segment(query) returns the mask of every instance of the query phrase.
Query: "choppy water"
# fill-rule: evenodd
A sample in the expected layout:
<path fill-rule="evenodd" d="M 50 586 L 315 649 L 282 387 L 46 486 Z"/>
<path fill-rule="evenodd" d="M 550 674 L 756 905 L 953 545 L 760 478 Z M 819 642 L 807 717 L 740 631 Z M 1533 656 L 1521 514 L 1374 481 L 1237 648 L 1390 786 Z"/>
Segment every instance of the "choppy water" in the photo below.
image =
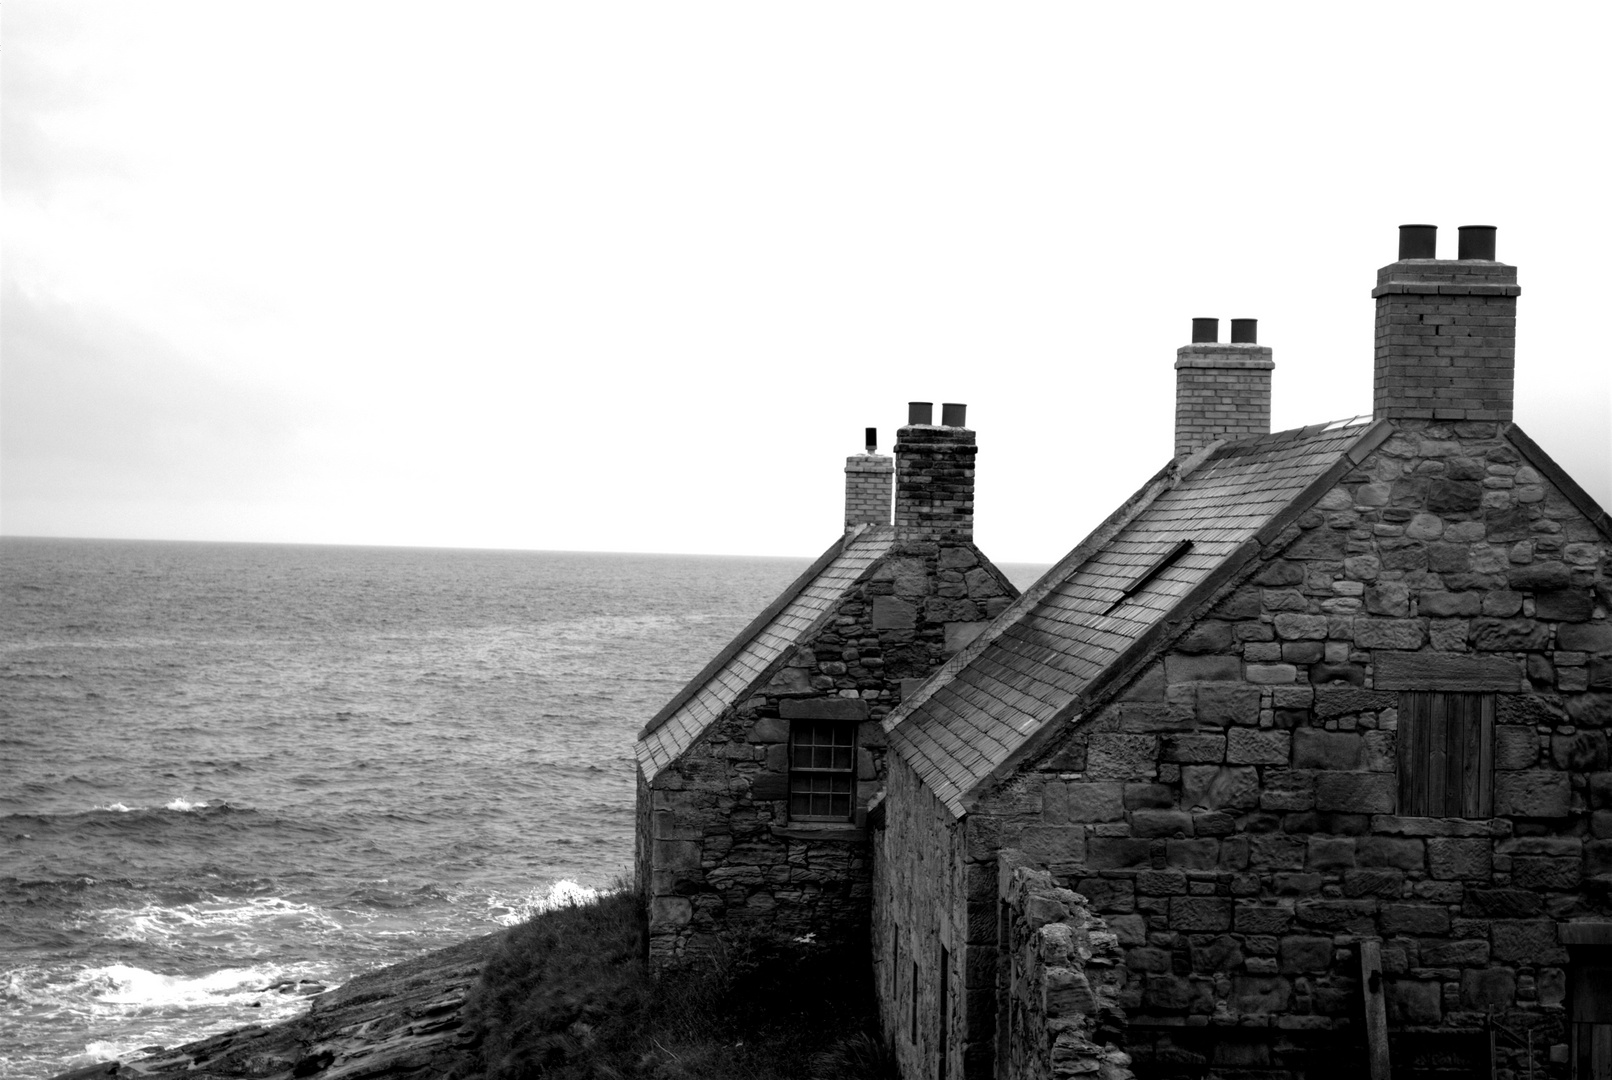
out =
<path fill-rule="evenodd" d="M 13 1080 L 291 1015 L 306 1006 L 301 992 L 517 921 L 543 906 L 606 887 L 630 870 L 634 792 L 632 742 L 637 729 L 804 566 L 807 560 L 0 538 L 0 1079 Z M 1036 568 L 1009 568 L 1022 586 Z"/>
<path fill-rule="evenodd" d="M 334 985 L 358 972 L 512 922 L 563 895 L 605 887 L 630 867 L 634 732 L 801 568 L 805 560 L 6 539 L 0 542 L 0 1078 L 32 1077 L 151 1044 L 168 1045 L 301 1009 L 297 980 Z"/>

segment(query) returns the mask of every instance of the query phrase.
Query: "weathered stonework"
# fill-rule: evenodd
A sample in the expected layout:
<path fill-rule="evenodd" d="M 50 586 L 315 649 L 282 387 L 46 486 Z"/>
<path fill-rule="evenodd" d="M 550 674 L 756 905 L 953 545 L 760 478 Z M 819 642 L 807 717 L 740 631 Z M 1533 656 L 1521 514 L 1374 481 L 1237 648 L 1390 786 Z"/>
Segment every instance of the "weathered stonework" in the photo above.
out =
<path fill-rule="evenodd" d="M 913 686 L 950 655 L 948 640 L 960 625 L 982 624 L 1009 604 L 1015 590 L 971 544 L 899 542 L 850 587 L 816 626 L 749 687 L 738 703 L 724 711 L 677 761 L 640 789 L 640 813 L 649 819 L 640 831 L 639 872 L 650 914 L 650 958 L 655 965 L 676 964 L 714 948 L 720 933 L 762 931 L 837 945 L 865 941 L 871 903 L 866 808 L 885 780 L 885 740 L 879 722 L 902 697 L 903 686 Z M 825 720 L 855 728 L 856 763 L 855 817 L 842 822 L 791 822 L 788 810 L 790 730 L 795 720 Z"/>
<path fill-rule="evenodd" d="M 1567 1052 L 1562 1000 L 1568 954 L 1557 924 L 1612 918 L 1612 766 L 1604 727 L 1612 723 L 1612 693 L 1598 673 L 1612 655 L 1612 542 L 1491 423 L 1407 422 L 1280 536 L 1252 569 L 1116 697 L 965 818 L 971 860 L 989 860 L 1001 845 L 1020 849 L 1060 885 L 1084 895 L 1121 941 L 1126 961 L 1117 1000 L 1130 1015 L 1126 1045 L 1143 1077 L 1192 1063 L 1228 1078 L 1317 1060 L 1307 1041 L 1329 1032 L 1358 1040 L 1358 940 L 1382 938 L 1390 1024 L 1458 1033 L 1496 1021 L 1534 1034 L 1536 1075 L 1557 1075 Z M 1493 817 L 1477 819 L 1409 817 L 1397 813 L 1400 690 L 1443 689 L 1496 694 Z M 1282 1033 L 1286 1051 L 1247 1041 L 1250 1028 Z M 1522 1051 L 1502 1043 L 1500 1065 L 1526 1069 Z M 1191 1037 L 1196 1028 L 1237 1030 L 1233 1041 Z"/>
<path fill-rule="evenodd" d="M 1125 1020 L 1118 1003 L 1123 955 L 1116 936 L 1090 911 L 1087 898 L 1055 884 L 1050 874 L 1020 864 L 1018 853 L 1004 852 L 1000 858 L 999 885 L 1002 906 L 1003 964 L 998 981 L 1001 1080 L 1048 1080 L 1052 1078 L 1095 1077 L 1099 1080 L 1131 1080 L 1130 1057 L 1113 1044 Z"/>

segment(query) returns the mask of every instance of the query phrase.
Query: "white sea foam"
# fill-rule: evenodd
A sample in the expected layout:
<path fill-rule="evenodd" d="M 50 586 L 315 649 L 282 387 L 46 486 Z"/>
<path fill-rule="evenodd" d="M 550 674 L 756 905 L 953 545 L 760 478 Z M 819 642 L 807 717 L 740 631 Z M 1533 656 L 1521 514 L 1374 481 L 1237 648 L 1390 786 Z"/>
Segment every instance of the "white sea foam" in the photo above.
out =
<path fill-rule="evenodd" d="M 182 797 L 177 797 L 164 805 L 164 809 L 173 811 L 186 812 L 209 808 L 209 803 L 205 801 L 197 802 L 192 802 Z"/>
<path fill-rule="evenodd" d="M 538 913 L 560 907 L 593 902 L 605 893 L 566 878 L 553 883 L 546 888 L 536 888 L 513 900 L 494 895 L 488 898 L 488 906 L 495 921 L 505 926 L 513 926 L 525 921 Z"/>
<path fill-rule="evenodd" d="M 137 908 L 109 908 L 95 914 L 97 921 L 103 924 L 105 936 L 115 940 L 149 941 L 178 936 L 192 937 L 241 930 L 271 930 L 276 928 L 303 933 L 313 930 L 337 930 L 341 925 L 318 908 L 274 897 L 258 897 L 228 900 L 214 897 L 207 900 L 172 906 L 150 904 Z"/>
<path fill-rule="evenodd" d="M 117 802 L 105 805 L 97 805 L 92 808 L 93 811 L 100 811 L 126 813 L 132 812 L 137 808 L 128 806 L 120 802 Z"/>

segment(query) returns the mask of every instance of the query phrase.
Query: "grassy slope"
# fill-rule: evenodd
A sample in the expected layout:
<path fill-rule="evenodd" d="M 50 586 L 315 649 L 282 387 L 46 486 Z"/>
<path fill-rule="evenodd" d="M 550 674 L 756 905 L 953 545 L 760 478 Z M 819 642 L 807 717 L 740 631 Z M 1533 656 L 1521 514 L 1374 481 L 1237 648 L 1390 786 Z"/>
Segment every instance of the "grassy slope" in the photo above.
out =
<path fill-rule="evenodd" d="M 642 915 L 635 896 L 622 891 L 593 903 L 544 912 L 510 933 L 504 946 L 491 957 L 467 1004 L 468 1022 L 485 1032 L 482 1047 L 488 1078 L 530 1077 L 681 1080 L 812 1080 L 831 1077 L 876 1080 L 895 1076 L 877 1035 L 866 956 L 835 956 L 806 944 L 783 951 L 762 941 L 742 945 L 698 971 L 657 982 L 649 977 L 641 958 Z"/>

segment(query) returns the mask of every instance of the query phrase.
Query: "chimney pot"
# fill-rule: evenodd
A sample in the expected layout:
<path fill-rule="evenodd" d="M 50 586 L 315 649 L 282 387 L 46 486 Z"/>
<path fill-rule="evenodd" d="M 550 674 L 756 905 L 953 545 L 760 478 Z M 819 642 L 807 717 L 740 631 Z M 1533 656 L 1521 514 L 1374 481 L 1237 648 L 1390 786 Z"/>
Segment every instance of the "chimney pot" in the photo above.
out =
<path fill-rule="evenodd" d="M 1416 259 L 1436 259 L 1436 240 L 1437 226 L 1424 224 L 1403 224 L 1400 228 L 1398 260 Z"/>
<path fill-rule="evenodd" d="M 1218 342 L 1218 318 L 1192 318 L 1192 343 L 1197 344 Z"/>
<path fill-rule="evenodd" d="M 1231 319 L 1230 341 L 1234 344 L 1257 344 L 1257 319 Z"/>
<path fill-rule="evenodd" d="M 959 428 L 966 427 L 966 404 L 956 403 L 944 403 L 942 407 L 942 422 L 943 426 Z"/>
<path fill-rule="evenodd" d="M 877 428 L 868 426 L 865 430 L 865 446 L 867 454 L 874 454 L 877 450 Z"/>
<path fill-rule="evenodd" d="M 908 425 L 931 425 L 933 421 L 933 402 L 909 402 Z"/>
<path fill-rule="evenodd" d="M 1458 227 L 1458 259 L 1463 260 L 1477 260 L 1494 261 L 1496 249 L 1495 242 L 1496 226 L 1469 225 Z"/>

